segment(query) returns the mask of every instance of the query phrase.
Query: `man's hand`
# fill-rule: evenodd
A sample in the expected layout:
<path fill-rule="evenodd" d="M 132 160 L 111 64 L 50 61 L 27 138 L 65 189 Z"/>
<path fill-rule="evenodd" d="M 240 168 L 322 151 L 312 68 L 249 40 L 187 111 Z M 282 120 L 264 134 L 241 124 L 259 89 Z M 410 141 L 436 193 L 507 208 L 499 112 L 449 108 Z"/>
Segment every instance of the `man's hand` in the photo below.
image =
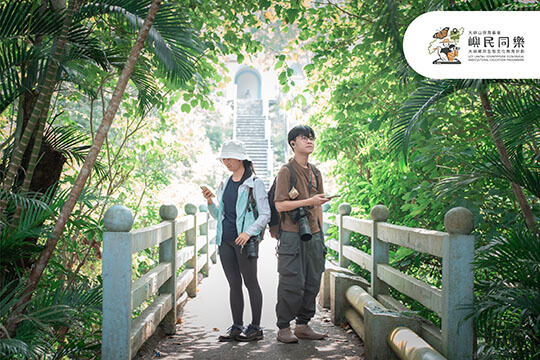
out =
<path fill-rule="evenodd" d="M 247 242 L 251 236 L 245 232 L 242 232 L 242 233 L 238 235 L 239 236 L 235 239 L 235 243 L 238 245 L 242 246 L 247 243 Z"/>
<path fill-rule="evenodd" d="M 325 203 L 329 201 L 331 200 L 327 198 L 326 198 L 324 194 L 317 194 L 309 199 L 311 206 L 320 206 Z"/>

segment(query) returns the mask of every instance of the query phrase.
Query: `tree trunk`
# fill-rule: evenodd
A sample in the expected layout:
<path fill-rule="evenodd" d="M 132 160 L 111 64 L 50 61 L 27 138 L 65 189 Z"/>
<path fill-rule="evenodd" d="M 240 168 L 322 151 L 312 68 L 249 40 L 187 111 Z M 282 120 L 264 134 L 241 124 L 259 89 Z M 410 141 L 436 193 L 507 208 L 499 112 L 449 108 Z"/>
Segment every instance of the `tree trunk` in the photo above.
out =
<path fill-rule="evenodd" d="M 68 33 L 77 4 L 79 0 L 69 1 L 69 5 L 65 14 L 64 20 L 61 31 L 55 41 L 51 58 L 48 62 L 44 80 L 39 87 L 40 91 L 37 101 L 33 109 L 29 120 L 11 156 L 8 170 L 4 179 L 3 190 L 9 192 L 13 185 L 18 171 L 21 165 L 23 156 L 31 139 L 37 124 L 40 120 L 42 114 L 47 114 L 50 105 L 50 101 L 56 82 L 59 63 L 63 55 Z M 8 202 L 4 199 L 0 203 L 0 218 Z"/>
<path fill-rule="evenodd" d="M 30 190 L 30 186 L 34 171 L 39 160 L 39 156 L 41 151 L 43 135 L 44 127 L 46 120 L 46 116 L 39 116 L 38 123 L 34 138 L 33 145 L 31 149 L 30 157 L 25 171 L 24 180 L 20 189 L 20 193 L 25 194 Z M 21 206 L 17 206 L 15 213 L 12 220 L 12 226 L 15 227 L 17 226 L 22 210 Z M 46 108 L 48 114 L 48 105 Z"/>
<path fill-rule="evenodd" d="M 14 334 L 17 326 L 16 319 L 25 307 L 21 305 L 27 303 L 36 287 L 63 231 L 71 213 L 77 202 L 84 187 L 86 181 L 96 161 L 122 99 L 126 87 L 154 20 L 156 14 L 161 4 L 161 0 L 153 0 L 143 25 L 139 32 L 138 37 L 134 45 L 123 69 L 108 106 L 107 110 L 100 126 L 97 131 L 94 141 L 76 180 L 74 185 L 46 244 L 30 274 L 26 283 L 26 287 L 16 307 L 20 307 L 20 309 L 10 316 L 6 327 L 10 336 Z"/>
<path fill-rule="evenodd" d="M 490 129 L 491 134 L 494 140 L 500 159 L 507 168 L 511 169 L 513 168 L 511 163 L 505 146 L 498 131 L 494 121 L 492 108 L 486 91 L 481 91 L 480 96 L 482 104 Z M 526 222 L 529 229 L 537 233 L 538 231 L 531 208 L 520 185 L 513 182 L 510 182 L 512 190 L 517 200 Z"/>

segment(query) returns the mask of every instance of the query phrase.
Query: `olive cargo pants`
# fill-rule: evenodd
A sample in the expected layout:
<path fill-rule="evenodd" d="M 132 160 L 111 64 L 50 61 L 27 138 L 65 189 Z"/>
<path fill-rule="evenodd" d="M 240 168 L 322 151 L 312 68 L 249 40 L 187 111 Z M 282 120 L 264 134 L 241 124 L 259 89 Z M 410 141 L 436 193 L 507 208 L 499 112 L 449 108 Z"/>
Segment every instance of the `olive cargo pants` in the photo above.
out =
<path fill-rule="evenodd" d="M 276 310 L 278 328 L 282 329 L 290 326 L 290 321 L 296 318 L 296 324 L 307 324 L 314 315 L 316 310 L 316 297 L 320 288 L 321 276 L 324 270 L 326 249 L 322 232 L 315 233 L 310 241 L 302 241 L 298 233 L 283 231 L 281 236 L 277 251 L 278 255 L 278 264 L 279 280 Z"/>

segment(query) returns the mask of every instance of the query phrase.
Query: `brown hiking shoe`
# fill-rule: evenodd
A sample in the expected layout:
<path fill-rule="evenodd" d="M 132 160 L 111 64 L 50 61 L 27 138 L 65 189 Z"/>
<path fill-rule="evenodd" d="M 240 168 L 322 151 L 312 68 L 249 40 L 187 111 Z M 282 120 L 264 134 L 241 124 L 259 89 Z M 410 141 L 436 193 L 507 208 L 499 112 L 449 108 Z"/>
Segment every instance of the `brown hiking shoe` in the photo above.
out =
<path fill-rule="evenodd" d="M 316 332 L 312 329 L 306 324 L 299 325 L 297 324 L 295 328 L 294 334 L 297 338 L 301 339 L 318 340 L 324 339 L 327 335 L 320 333 Z"/>
<path fill-rule="evenodd" d="M 292 334 L 290 327 L 288 327 L 283 329 L 279 329 L 277 335 L 277 340 L 284 343 L 296 343 L 298 342 L 298 338 Z"/>

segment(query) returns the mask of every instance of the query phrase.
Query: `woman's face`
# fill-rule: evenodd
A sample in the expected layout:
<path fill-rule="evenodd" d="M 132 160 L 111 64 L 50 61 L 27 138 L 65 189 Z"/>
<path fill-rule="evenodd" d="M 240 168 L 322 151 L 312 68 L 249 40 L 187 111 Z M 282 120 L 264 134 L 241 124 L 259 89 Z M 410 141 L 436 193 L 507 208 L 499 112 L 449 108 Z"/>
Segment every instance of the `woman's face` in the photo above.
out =
<path fill-rule="evenodd" d="M 242 160 L 233 159 L 229 158 L 224 158 L 222 161 L 229 171 L 233 172 L 237 170 L 243 166 L 242 161 Z"/>

